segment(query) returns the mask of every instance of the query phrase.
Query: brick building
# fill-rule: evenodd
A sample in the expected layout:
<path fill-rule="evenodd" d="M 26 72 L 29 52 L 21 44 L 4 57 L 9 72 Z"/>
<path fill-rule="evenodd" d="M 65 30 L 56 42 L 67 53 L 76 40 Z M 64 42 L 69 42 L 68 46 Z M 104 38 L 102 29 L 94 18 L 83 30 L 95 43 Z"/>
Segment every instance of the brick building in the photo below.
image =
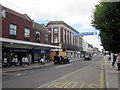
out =
<path fill-rule="evenodd" d="M 55 48 L 61 48 L 58 46 L 52 45 L 51 46 L 49 41 L 50 37 L 48 29 L 44 26 L 46 25 L 36 23 L 32 20 L 25 14 L 21 14 L 5 7 L 1 5 L 0 6 L 0 11 L 2 12 L 4 9 L 6 16 L 4 19 L 1 15 L 0 24 L 0 42 L 2 42 L 2 47 L 1 45 L 2 51 L 2 57 L 1 57 L 4 63 L 4 58 L 9 58 L 10 61 L 8 62 L 11 62 L 11 58 L 16 55 L 17 55 L 18 58 L 21 63 L 22 56 L 23 57 L 25 55 L 29 57 L 29 55 L 32 61 L 30 62 L 34 62 L 41 58 L 42 58 L 43 54 L 44 55 L 48 56 L 50 53 L 50 49 Z"/>
<path fill-rule="evenodd" d="M 51 44 L 60 46 L 63 48 L 59 49 L 56 49 L 58 50 L 53 49 L 54 53 L 53 51 L 54 55 L 57 54 L 59 54 L 63 52 L 66 52 L 63 54 L 65 54 L 70 57 L 70 56 L 75 57 L 79 57 L 80 55 L 80 53 L 82 49 L 82 38 L 80 37 L 73 37 L 72 34 L 75 33 L 80 33 L 74 29 L 70 26 L 64 22 L 62 21 L 50 21 L 47 25 L 48 30 L 49 28 L 51 38 L 50 39 Z"/>

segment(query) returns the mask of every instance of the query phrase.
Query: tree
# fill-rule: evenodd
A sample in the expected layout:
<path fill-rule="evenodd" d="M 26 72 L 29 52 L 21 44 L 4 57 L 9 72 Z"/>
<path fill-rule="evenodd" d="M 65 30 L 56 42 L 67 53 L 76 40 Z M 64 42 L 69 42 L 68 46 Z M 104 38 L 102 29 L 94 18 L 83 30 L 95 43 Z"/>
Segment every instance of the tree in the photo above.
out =
<path fill-rule="evenodd" d="M 106 51 L 107 50 L 115 53 L 116 52 L 120 52 L 120 2 L 101 2 L 97 5 L 96 6 L 96 7 L 93 13 L 93 18 L 92 23 L 93 27 L 95 27 L 98 31 L 99 29 L 100 33 L 99 36 L 100 34 L 102 44 Z"/>

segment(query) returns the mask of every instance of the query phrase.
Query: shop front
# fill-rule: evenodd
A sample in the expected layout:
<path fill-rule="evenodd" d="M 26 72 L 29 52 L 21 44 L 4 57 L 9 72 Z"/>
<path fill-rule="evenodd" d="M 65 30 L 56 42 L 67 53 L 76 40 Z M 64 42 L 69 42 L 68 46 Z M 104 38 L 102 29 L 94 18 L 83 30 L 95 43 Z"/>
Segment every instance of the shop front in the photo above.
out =
<path fill-rule="evenodd" d="M 44 57 L 45 57 L 46 60 L 49 60 L 50 54 L 50 50 L 46 50 L 36 49 L 30 49 L 16 48 L 12 48 L 4 47 L 2 50 L 2 54 L 3 52 L 2 56 L 2 60 L 3 66 L 11 66 L 12 64 L 12 60 L 14 56 L 17 56 L 19 64 L 20 66 L 22 63 L 22 59 L 24 56 L 28 57 L 29 63 L 30 64 L 35 63 L 39 63 L 39 60 Z"/>
<path fill-rule="evenodd" d="M 44 58 L 47 62 L 48 61 L 50 57 L 50 50 L 46 50 L 38 49 L 34 49 L 33 51 L 32 49 L 33 57 L 34 57 L 33 60 L 34 63 L 39 63 L 40 59 Z"/>
<path fill-rule="evenodd" d="M 32 50 L 30 49 L 14 48 L 4 47 L 2 49 L 2 60 L 3 66 L 11 66 L 12 64 L 12 60 L 14 56 L 17 56 L 19 64 L 20 66 L 22 62 L 22 58 L 25 56 L 29 58 L 29 60 L 31 60 L 32 56 L 31 58 L 32 54 Z M 30 62 L 32 61 L 28 61 Z"/>

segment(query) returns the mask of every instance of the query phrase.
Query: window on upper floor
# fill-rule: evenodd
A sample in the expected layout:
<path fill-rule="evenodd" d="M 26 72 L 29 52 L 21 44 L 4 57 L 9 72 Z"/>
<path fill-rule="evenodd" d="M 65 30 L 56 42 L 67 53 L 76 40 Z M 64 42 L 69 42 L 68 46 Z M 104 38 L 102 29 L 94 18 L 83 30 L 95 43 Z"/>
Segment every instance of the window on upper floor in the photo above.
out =
<path fill-rule="evenodd" d="M 54 33 L 58 33 L 58 29 L 56 28 L 54 28 Z"/>
<path fill-rule="evenodd" d="M 45 41 L 48 41 L 48 34 L 45 34 Z"/>
<path fill-rule="evenodd" d="M 36 31 L 36 40 L 40 40 L 40 32 Z"/>
<path fill-rule="evenodd" d="M 30 29 L 26 28 L 25 29 L 25 35 L 24 33 L 25 38 L 30 38 Z"/>
<path fill-rule="evenodd" d="M 64 36 L 66 33 L 66 28 L 64 31 Z"/>
<path fill-rule="evenodd" d="M 58 43 L 58 38 L 56 36 L 54 39 L 54 43 Z"/>
<path fill-rule="evenodd" d="M 17 27 L 18 26 L 14 24 L 10 24 L 10 30 L 9 34 L 12 35 L 16 35 Z"/>

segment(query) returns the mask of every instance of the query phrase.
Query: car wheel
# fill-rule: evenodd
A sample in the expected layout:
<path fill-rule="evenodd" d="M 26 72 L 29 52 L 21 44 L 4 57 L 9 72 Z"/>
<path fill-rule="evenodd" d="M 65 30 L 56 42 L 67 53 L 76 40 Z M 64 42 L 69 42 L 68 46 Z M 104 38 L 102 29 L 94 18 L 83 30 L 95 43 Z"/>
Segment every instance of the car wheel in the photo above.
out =
<path fill-rule="evenodd" d="M 70 63 L 70 61 L 67 62 Z"/>

